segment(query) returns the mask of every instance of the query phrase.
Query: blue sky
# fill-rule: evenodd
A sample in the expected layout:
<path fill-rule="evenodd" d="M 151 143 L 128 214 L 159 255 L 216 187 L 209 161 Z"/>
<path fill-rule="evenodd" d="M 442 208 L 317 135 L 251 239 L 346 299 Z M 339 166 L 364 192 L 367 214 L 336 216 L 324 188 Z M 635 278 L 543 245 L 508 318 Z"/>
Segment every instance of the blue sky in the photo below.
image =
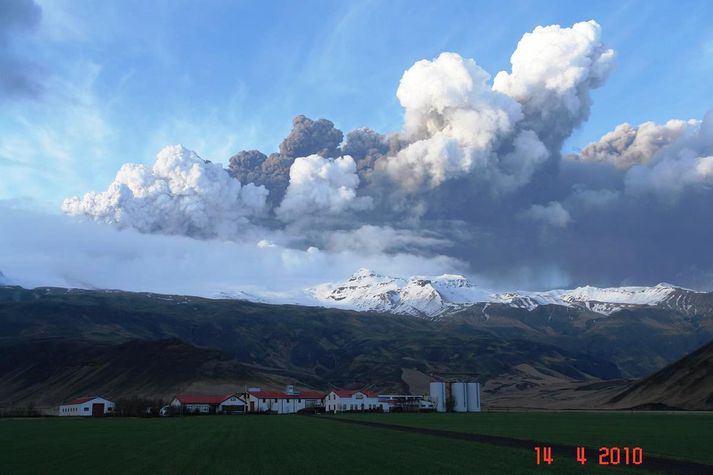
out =
<path fill-rule="evenodd" d="M 30 199 L 40 206 L 56 210 L 64 197 L 105 189 L 123 162 L 151 163 L 162 146 L 179 142 L 216 162 L 227 163 L 228 156 L 242 149 L 257 148 L 267 153 L 275 150 L 297 114 L 331 119 L 343 132 L 364 125 L 381 132 L 396 131 L 402 124 L 402 111 L 395 94 L 401 74 L 417 60 L 436 57 L 441 51 L 454 51 L 475 60 L 493 75 L 509 66 L 509 58 L 521 35 L 539 25 L 562 24 L 594 19 L 602 25 L 602 40 L 617 51 L 617 65 L 605 86 L 593 93 L 594 104 L 590 119 L 565 143 L 565 151 L 580 148 L 622 122 L 665 121 L 671 118 L 701 118 L 713 104 L 713 26 L 713 2 L 597 2 L 592 6 L 574 2 L 396 2 L 357 1 L 353 2 L 223 2 L 139 1 L 93 2 L 51 0 L 40 2 L 43 18 L 34 29 L 13 31 L 8 46 L 15 56 L 35 65 L 40 72 L 42 91 L 34 97 L 12 96 L 0 98 L 0 199 Z"/>

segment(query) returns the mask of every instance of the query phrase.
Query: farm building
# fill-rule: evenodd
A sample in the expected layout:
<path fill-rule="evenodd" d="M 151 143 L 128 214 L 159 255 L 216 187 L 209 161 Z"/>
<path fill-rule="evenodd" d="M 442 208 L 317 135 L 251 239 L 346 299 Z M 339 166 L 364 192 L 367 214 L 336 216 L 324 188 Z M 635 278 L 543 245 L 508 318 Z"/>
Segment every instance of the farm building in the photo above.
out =
<path fill-rule="evenodd" d="M 95 396 L 91 397 L 83 397 L 70 400 L 59 407 L 59 416 L 73 416 L 94 417 L 107 415 L 113 413 L 115 405 L 114 402 L 99 396 Z"/>
<path fill-rule="evenodd" d="M 244 399 L 236 393 L 224 395 L 176 395 L 170 404 L 173 409 L 185 413 L 193 414 L 232 413 L 239 413 L 244 412 L 246 407 Z"/>
<path fill-rule="evenodd" d="M 434 404 L 430 401 L 419 395 L 379 394 L 378 399 L 384 412 L 412 412 L 434 410 L 435 408 Z"/>
<path fill-rule="evenodd" d="M 324 404 L 327 412 L 359 411 L 370 410 L 374 410 L 382 407 L 377 394 L 371 391 L 365 390 L 332 390 L 325 396 Z"/>
<path fill-rule="evenodd" d="M 288 386 L 286 393 L 279 392 L 263 391 L 259 388 L 251 388 L 246 395 L 246 399 L 249 412 L 273 412 L 279 414 L 286 414 L 295 413 L 303 409 L 321 407 L 324 394 L 312 391 L 302 392 L 296 392 L 293 386 Z"/>
<path fill-rule="evenodd" d="M 481 408 L 480 395 L 480 384 L 476 382 L 437 382 L 435 381 L 430 383 L 430 399 L 434 404 L 437 412 L 480 412 Z"/>

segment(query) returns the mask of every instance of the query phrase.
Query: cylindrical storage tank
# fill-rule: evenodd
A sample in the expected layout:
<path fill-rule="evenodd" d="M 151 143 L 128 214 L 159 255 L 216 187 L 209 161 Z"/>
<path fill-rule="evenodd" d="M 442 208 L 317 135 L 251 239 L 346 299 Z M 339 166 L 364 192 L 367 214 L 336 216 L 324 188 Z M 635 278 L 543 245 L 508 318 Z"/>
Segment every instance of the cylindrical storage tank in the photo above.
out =
<path fill-rule="evenodd" d="M 441 382 L 430 382 L 430 398 L 433 403 L 435 407 L 436 412 L 446 412 L 446 387 L 445 383 Z"/>
<path fill-rule="evenodd" d="M 451 387 L 453 403 L 453 412 L 467 412 L 467 395 L 466 384 L 461 382 L 452 383 Z"/>
<path fill-rule="evenodd" d="M 480 384 L 476 382 L 466 383 L 467 395 L 467 408 L 468 412 L 480 412 L 481 409 L 480 404 Z"/>

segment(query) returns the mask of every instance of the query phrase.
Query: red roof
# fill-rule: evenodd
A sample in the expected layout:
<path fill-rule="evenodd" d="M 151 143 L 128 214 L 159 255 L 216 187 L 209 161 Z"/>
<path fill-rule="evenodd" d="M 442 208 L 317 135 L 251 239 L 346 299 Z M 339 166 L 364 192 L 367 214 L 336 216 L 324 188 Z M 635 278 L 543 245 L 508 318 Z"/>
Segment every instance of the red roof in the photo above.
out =
<path fill-rule="evenodd" d="M 249 392 L 249 394 L 261 399 L 321 399 L 324 397 L 324 393 L 313 391 L 308 391 L 296 394 L 288 394 L 280 392 L 260 391 Z"/>
<path fill-rule="evenodd" d="M 325 395 L 324 393 L 316 391 L 306 391 L 299 394 L 298 393 L 298 397 L 300 397 L 304 399 L 323 399 Z"/>
<path fill-rule="evenodd" d="M 370 398 L 374 398 L 378 397 L 378 394 L 372 391 L 364 390 L 335 390 L 333 391 L 339 398 L 350 398 L 356 393 L 361 393 Z"/>
<path fill-rule="evenodd" d="M 261 391 L 254 391 L 248 393 L 256 398 L 263 399 L 287 399 L 291 398 L 287 394 L 279 392 Z"/>
<path fill-rule="evenodd" d="M 182 395 L 176 395 L 175 398 L 182 404 L 213 404 L 217 405 L 230 398 L 237 395 L 233 394 L 221 395 L 192 395 L 184 394 Z"/>
<path fill-rule="evenodd" d="M 70 400 L 64 403 L 63 405 L 73 405 L 82 404 L 91 400 L 98 398 L 98 396 L 94 396 L 90 397 L 82 397 Z"/>

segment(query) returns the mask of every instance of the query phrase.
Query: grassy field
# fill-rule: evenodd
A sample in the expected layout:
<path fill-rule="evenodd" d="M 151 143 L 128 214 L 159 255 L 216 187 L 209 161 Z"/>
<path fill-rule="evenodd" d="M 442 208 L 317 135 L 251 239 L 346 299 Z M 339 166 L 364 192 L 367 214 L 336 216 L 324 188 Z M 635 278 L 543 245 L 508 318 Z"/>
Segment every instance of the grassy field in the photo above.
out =
<path fill-rule="evenodd" d="M 505 448 L 427 435 L 403 433 L 328 420 L 328 416 L 307 417 L 299 416 L 219 416 L 157 419 L 87 419 L 69 418 L 0 420 L 0 466 L 3 474 L 39 473 L 67 474 L 88 473 L 106 474 L 119 473 L 215 473 L 316 474 L 387 473 L 391 474 L 532 473 L 536 469 L 545 473 L 620 473 L 628 471 L 594 466 L 579 467 L 574 460 L 558 460 L 551 466 L 535 466 L 533 451 Z M 422 423 L 432 426 L 442 423 L 436 418 L 409 415 L 411 423 Z M 405 422 L 408 418 L 388 415 L 390 422 Z M 455 418 L 441 417 L 441 421 L 453 426 Z M 470 416 L 461 420 L 476 423 L 476 418 Z M 628 473 L 642 473 L 640 469 L 631 469 Z"/>
<path fill-rule="evenodd" d="M 713 464 L 713 413 L 662 413 L 640 412 L 635 413 L 619 412 L 614 413 L 536 412 L 527 413 L 507 412 L 484 412 L 467 414 L 360 414 L 343 416 L 394 424 L 502 436 L 572 445 L 583 445 L 588 447 L 613 446 L 642 447 L 646 454 Z"/>

